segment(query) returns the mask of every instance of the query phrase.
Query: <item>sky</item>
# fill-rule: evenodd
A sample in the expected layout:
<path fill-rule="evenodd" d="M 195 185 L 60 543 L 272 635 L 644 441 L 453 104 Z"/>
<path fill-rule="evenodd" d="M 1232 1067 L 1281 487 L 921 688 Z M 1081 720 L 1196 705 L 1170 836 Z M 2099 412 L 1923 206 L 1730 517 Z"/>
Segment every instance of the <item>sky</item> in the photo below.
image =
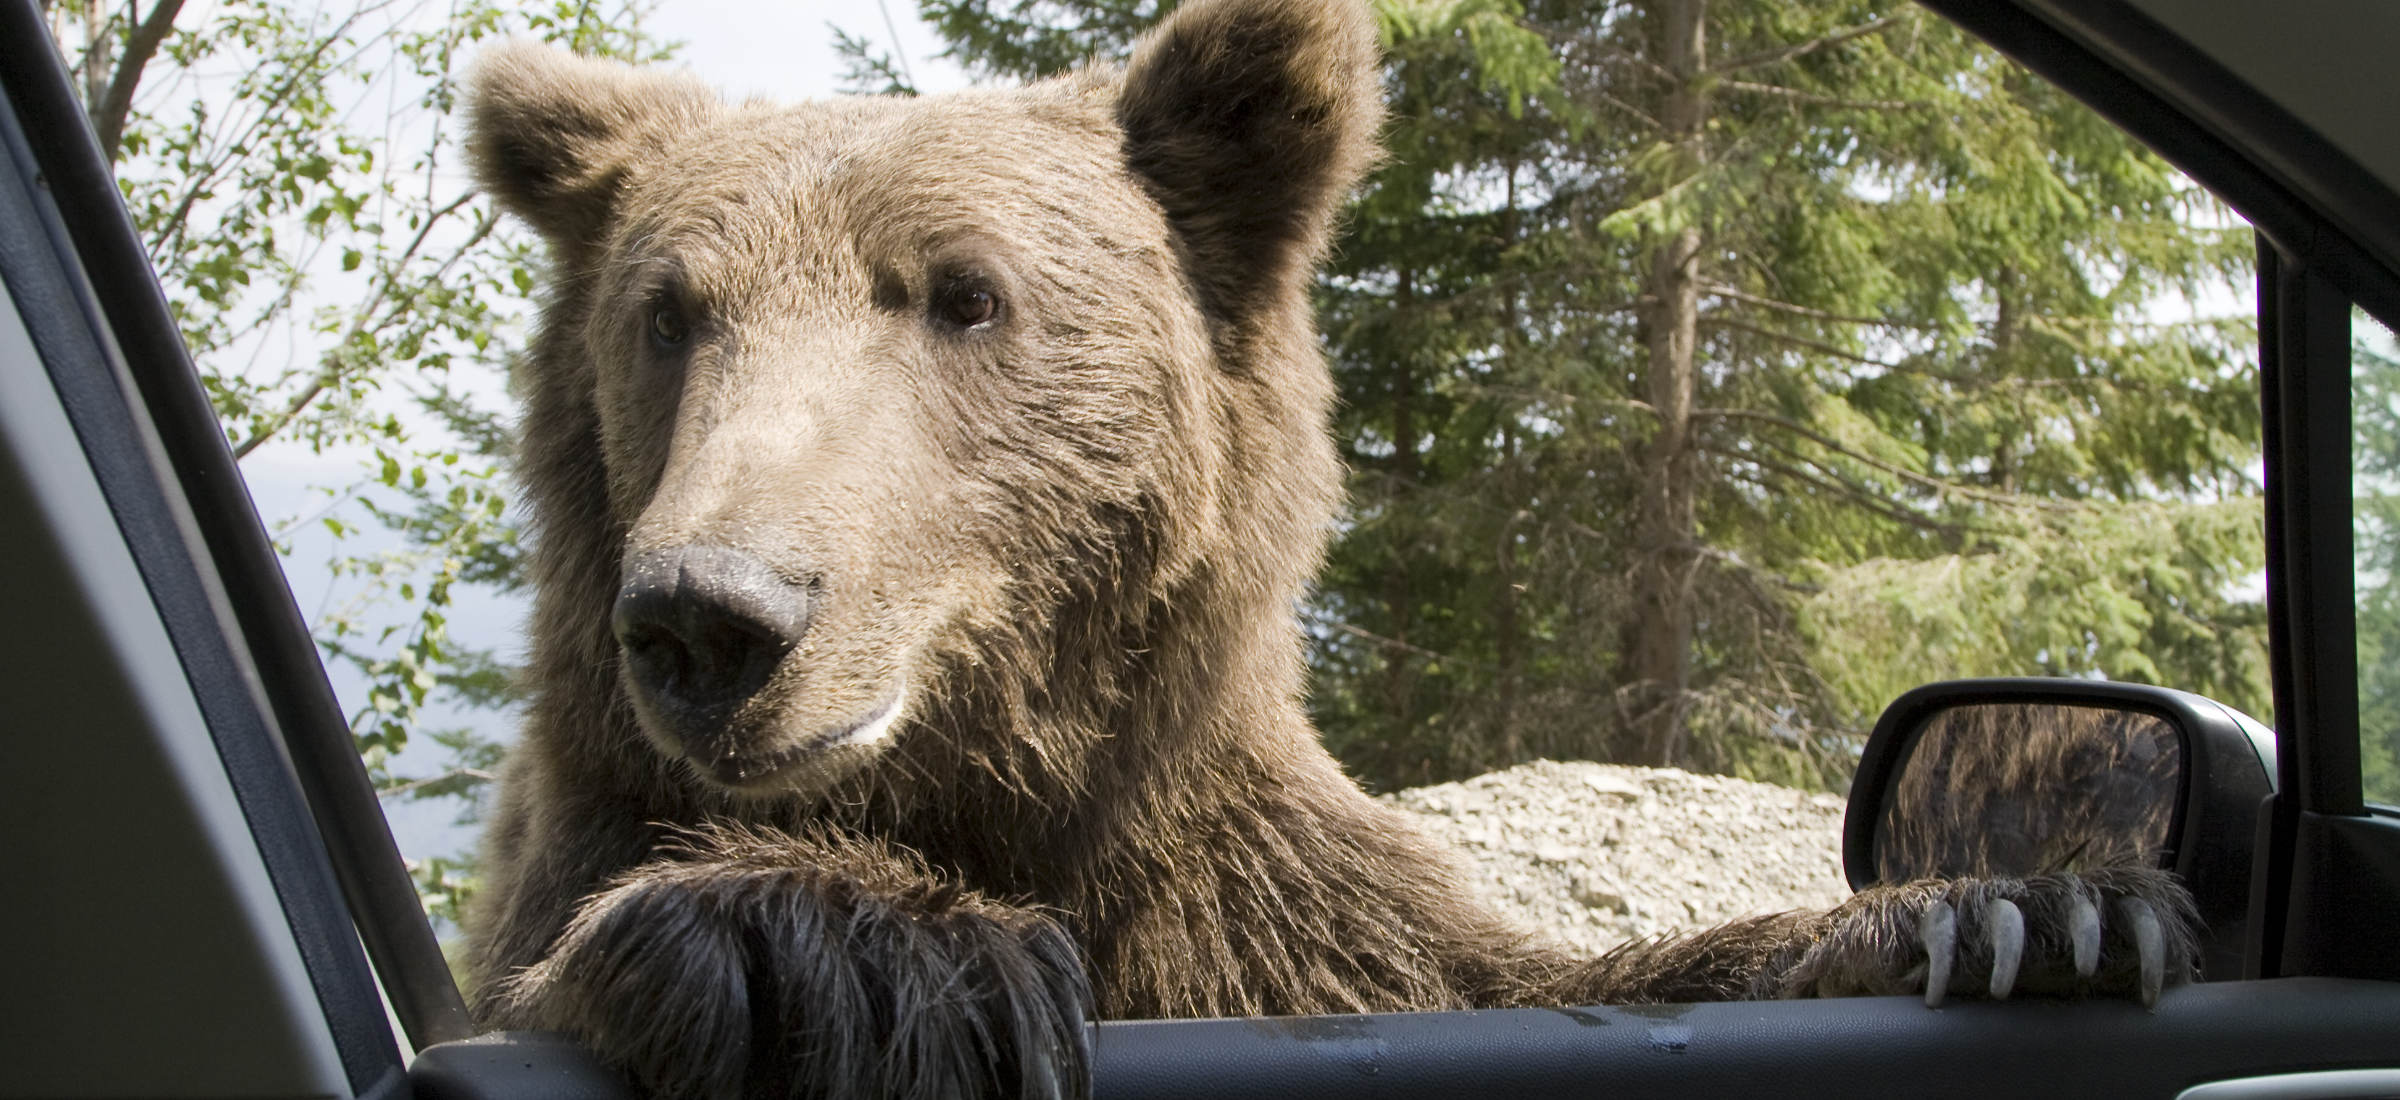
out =
<path fill-rule="evenodd" d="M 957 65 L 939 57 L 943 45 L 933 31 L 915 18 L 915 0 L 813 0 L 768 4 L 745 0 L 665 0 L 649 24 L 662 37 L 683 43 L 677 55 L 691 70 L 732 97 L 759 96 L 789 100 L 836 95 L 842 66 L 833 49 L 832 24 L 889 51 L 897 30 L 898 55 L 922 92 L 933 93 L 966 87 L 969 79 Z"/>

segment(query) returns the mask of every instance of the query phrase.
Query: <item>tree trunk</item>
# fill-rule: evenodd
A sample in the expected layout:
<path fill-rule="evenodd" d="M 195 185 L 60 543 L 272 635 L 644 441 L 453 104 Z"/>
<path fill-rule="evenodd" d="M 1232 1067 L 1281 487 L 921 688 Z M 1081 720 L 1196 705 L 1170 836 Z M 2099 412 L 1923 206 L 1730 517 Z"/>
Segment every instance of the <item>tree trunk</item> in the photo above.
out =
<path fill-rule="evenodd" d="M 1519 698 L 1524 689 L 1523 666 L 1523 631 L 1519 608 L 1520 579 L 1516 543 L 1520 519 L 1525 515 L 1517 468 L 1519 446 L 1513 422 L 1504 421 L 1499 487 L 1504 511 L 1496 547 L 1496 593 L 1493 624 L 1497 665 L 1494 682 L 1497 699 L 1493 718 L 1498 730 L 1498 767 L 1509 767 L 1527 760 L 1526 745 L 1520 726 Z"/>
<path fill-rule="evenodd" d="M 1386 490 L 1394 500 L 1417 489 L 1421 478 L 1417 433 L 1413 415 L 1416 380 L 1408 356 L 1397 356 L 1392 371 L 1392 470 L 1396 483 Z M 1409 642 L 1414 600 L 1410 564 L 1412 546 L 1407 540 L 1393 540 L 1387 549 L 1388 562 L 1384 579 L 1384 597 L 1390 617 L 1389 637 L 1404 646 Z M 1404 740 L 1413 723 L 1414 656 L 1399 647 L 1386 647 L 1384 654 L 1385 719 L 1395 741 Z M 1408 317 L 1413 303 L 1413 273 L 1403 268 L 1398 274 L 1395 298 L 1401 317 Z"/>
<path fill-rule="evenodd" d="M 1503 514 L 1496 547 L 1497 585 L 1493 626 L 1497 667 L 1494 682 L 1496 697 L 1493 717 L 1498 733 L 1498 766 L 1509 767 L 1528 759 L 1518 704 L 1523 690 L 1523 629 L 1519 609 L 1520 580 L 1516 541 L 1526 505 L 1517 430 L 1517 409 L 1507 408 L 1501 418 L 1502 443 L 1496 484 Z M 1517 288 L 1511 284 L 1503 294 L 1502 364 L 1512 367 L 1515 355 L 1523 350 Z M 1505 200 L 1501 229 L 1504 249 L 1514 249 L 1520 236 L 1517 184 L 1518 163 L 1507 163 Z"/>
<path fill-rule="evenodd" d="M 1680 765 L 1687 758 L 1686 718 L 1691 679 L 1691 650 L 1696 619 L 1694 577 L 1697 560 L 1697 463 L 1691 433 L 1696 381 L 1699 261 L 1704 242 L 1699 227 L 1686 225 L 1667 234 L 1653 252 L 1643 297 L 1647 358 L 1647 396 L 1659 423 L 1649 452 L 1636 523 L 1636 560 L 1633 567 L 1634 619 L 1629 625 L 1623 672 L 1630 706 L 1627 747 L 1634 762 L 1656 766 Z M 1667 140 L 1677 145 L 1683 173 L 1698 171 L 1705 156 L 1702 141 L 1707 106 L 1701 84 L 1705 63 L 1706 0 L 1666 0 L 1661 9 L 1661 64 L 1675 79 L 1659 118 Z"/>
<path fill-rule="evenodd" d="M 1993 379 L 2016 374 L 2020 311 L 2016 306 L 2015 277 L 2012 269 L 2004 264 L 1992 279 L 1996 300 L 1996 316 L 1992 332 L 1993 360 L 1987 375 Z M 2018 456 L 2014 452 L 2014 436 L 2004 430 L 1995 448 L 1990 483 L 1995 490 L 2007 493 L 2015 493 Z"/>
<path fill-rule="evenodd" d="M 113 57 L 111 27 L 112 20 L 105 4 L 94 2 L 86 5 L 84 33 L 86 49 L 80 61 L 83 98 L 87 110 L 95 110 L 106 97 Z"/>

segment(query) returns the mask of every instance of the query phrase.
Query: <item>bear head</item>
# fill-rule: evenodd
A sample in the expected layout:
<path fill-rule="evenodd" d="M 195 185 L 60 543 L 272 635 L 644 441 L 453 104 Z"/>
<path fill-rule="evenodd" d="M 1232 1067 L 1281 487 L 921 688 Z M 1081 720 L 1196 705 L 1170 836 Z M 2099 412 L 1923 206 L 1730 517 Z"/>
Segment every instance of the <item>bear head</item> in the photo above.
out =
<path fill-rule="evenodd" d="M 1088 684 L 1137 693 L 1123 670 L 1165 609 L 1193 600 L 1265 621 L 1293 649 L 1291 609 L 1320 558 L 1340 475 L 1324 426 L 1331 389 L 1311 322 L 1307 287 L 1340 201 L 1371 160 L 1380 93 L 1373 22 L 1356 0 L 1210 0 L 1185 5 L 1138 45 L 1130 59 L 1014 90 L 782 105 L 722 103 L 694 79 L 511 45 L 482 61 L 470 93 L 471 152 L 481 183 L 550 245 L 550 287 L 522 378 L 525 479 L 535 528 L 536 648 L 566 637 L 553 660 L 609 669 L 648 744 L 712 791 L 778 797 L 824 790 L 904 738 L 977 736 L 934 719 L 979 684 L 1016 683 L 1013 708 L 1056 705 Z"/>

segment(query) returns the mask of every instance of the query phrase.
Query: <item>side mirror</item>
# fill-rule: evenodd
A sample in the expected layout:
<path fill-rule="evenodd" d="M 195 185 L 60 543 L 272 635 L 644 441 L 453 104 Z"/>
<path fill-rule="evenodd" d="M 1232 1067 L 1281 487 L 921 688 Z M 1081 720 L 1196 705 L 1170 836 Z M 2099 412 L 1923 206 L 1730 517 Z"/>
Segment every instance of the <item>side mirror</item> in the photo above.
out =
<path fill-rule="evenodd" d="M 2173 870 L 2192 891 L 2204 923 L 2201 974 L 2206 981 L 2239 978 L 2243 972 L 2254 834 L 2259 806 L 2275 790 L 2274 735 L 2254 719 L 2206 698 L 2168 689 L 2101 681 L 2029 678 L 1947 681 L 1912 690 L 1886 709 L 1864 748 L 1845 819 L 1844 864 L 1852 888 L 1930 877 L 2026 875 L 2136 862 Z"/>

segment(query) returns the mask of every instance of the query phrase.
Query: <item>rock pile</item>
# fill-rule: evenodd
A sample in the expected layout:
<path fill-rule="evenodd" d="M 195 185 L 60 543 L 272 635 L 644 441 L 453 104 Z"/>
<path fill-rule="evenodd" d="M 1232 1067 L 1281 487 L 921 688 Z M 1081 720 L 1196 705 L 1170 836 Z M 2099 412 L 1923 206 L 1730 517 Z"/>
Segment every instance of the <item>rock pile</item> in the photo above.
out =
<path fill-rule="evenodd" d="M 1480 891 L 1500 910 L 1581 950 L 1595 953 L 1632 938 L 1710 926 L 1731 918 L 1788 909 L 1830 907 L 1849 895 L 1840 866 L 1840 832 L 1845 802 L 1836 796 L 1723 777 L 1641 767 L 1541 761 L 1471 779 L 1396 792 L 1384 800 L 1419 815 L 1428 831 L 1466 853 Z"/>

